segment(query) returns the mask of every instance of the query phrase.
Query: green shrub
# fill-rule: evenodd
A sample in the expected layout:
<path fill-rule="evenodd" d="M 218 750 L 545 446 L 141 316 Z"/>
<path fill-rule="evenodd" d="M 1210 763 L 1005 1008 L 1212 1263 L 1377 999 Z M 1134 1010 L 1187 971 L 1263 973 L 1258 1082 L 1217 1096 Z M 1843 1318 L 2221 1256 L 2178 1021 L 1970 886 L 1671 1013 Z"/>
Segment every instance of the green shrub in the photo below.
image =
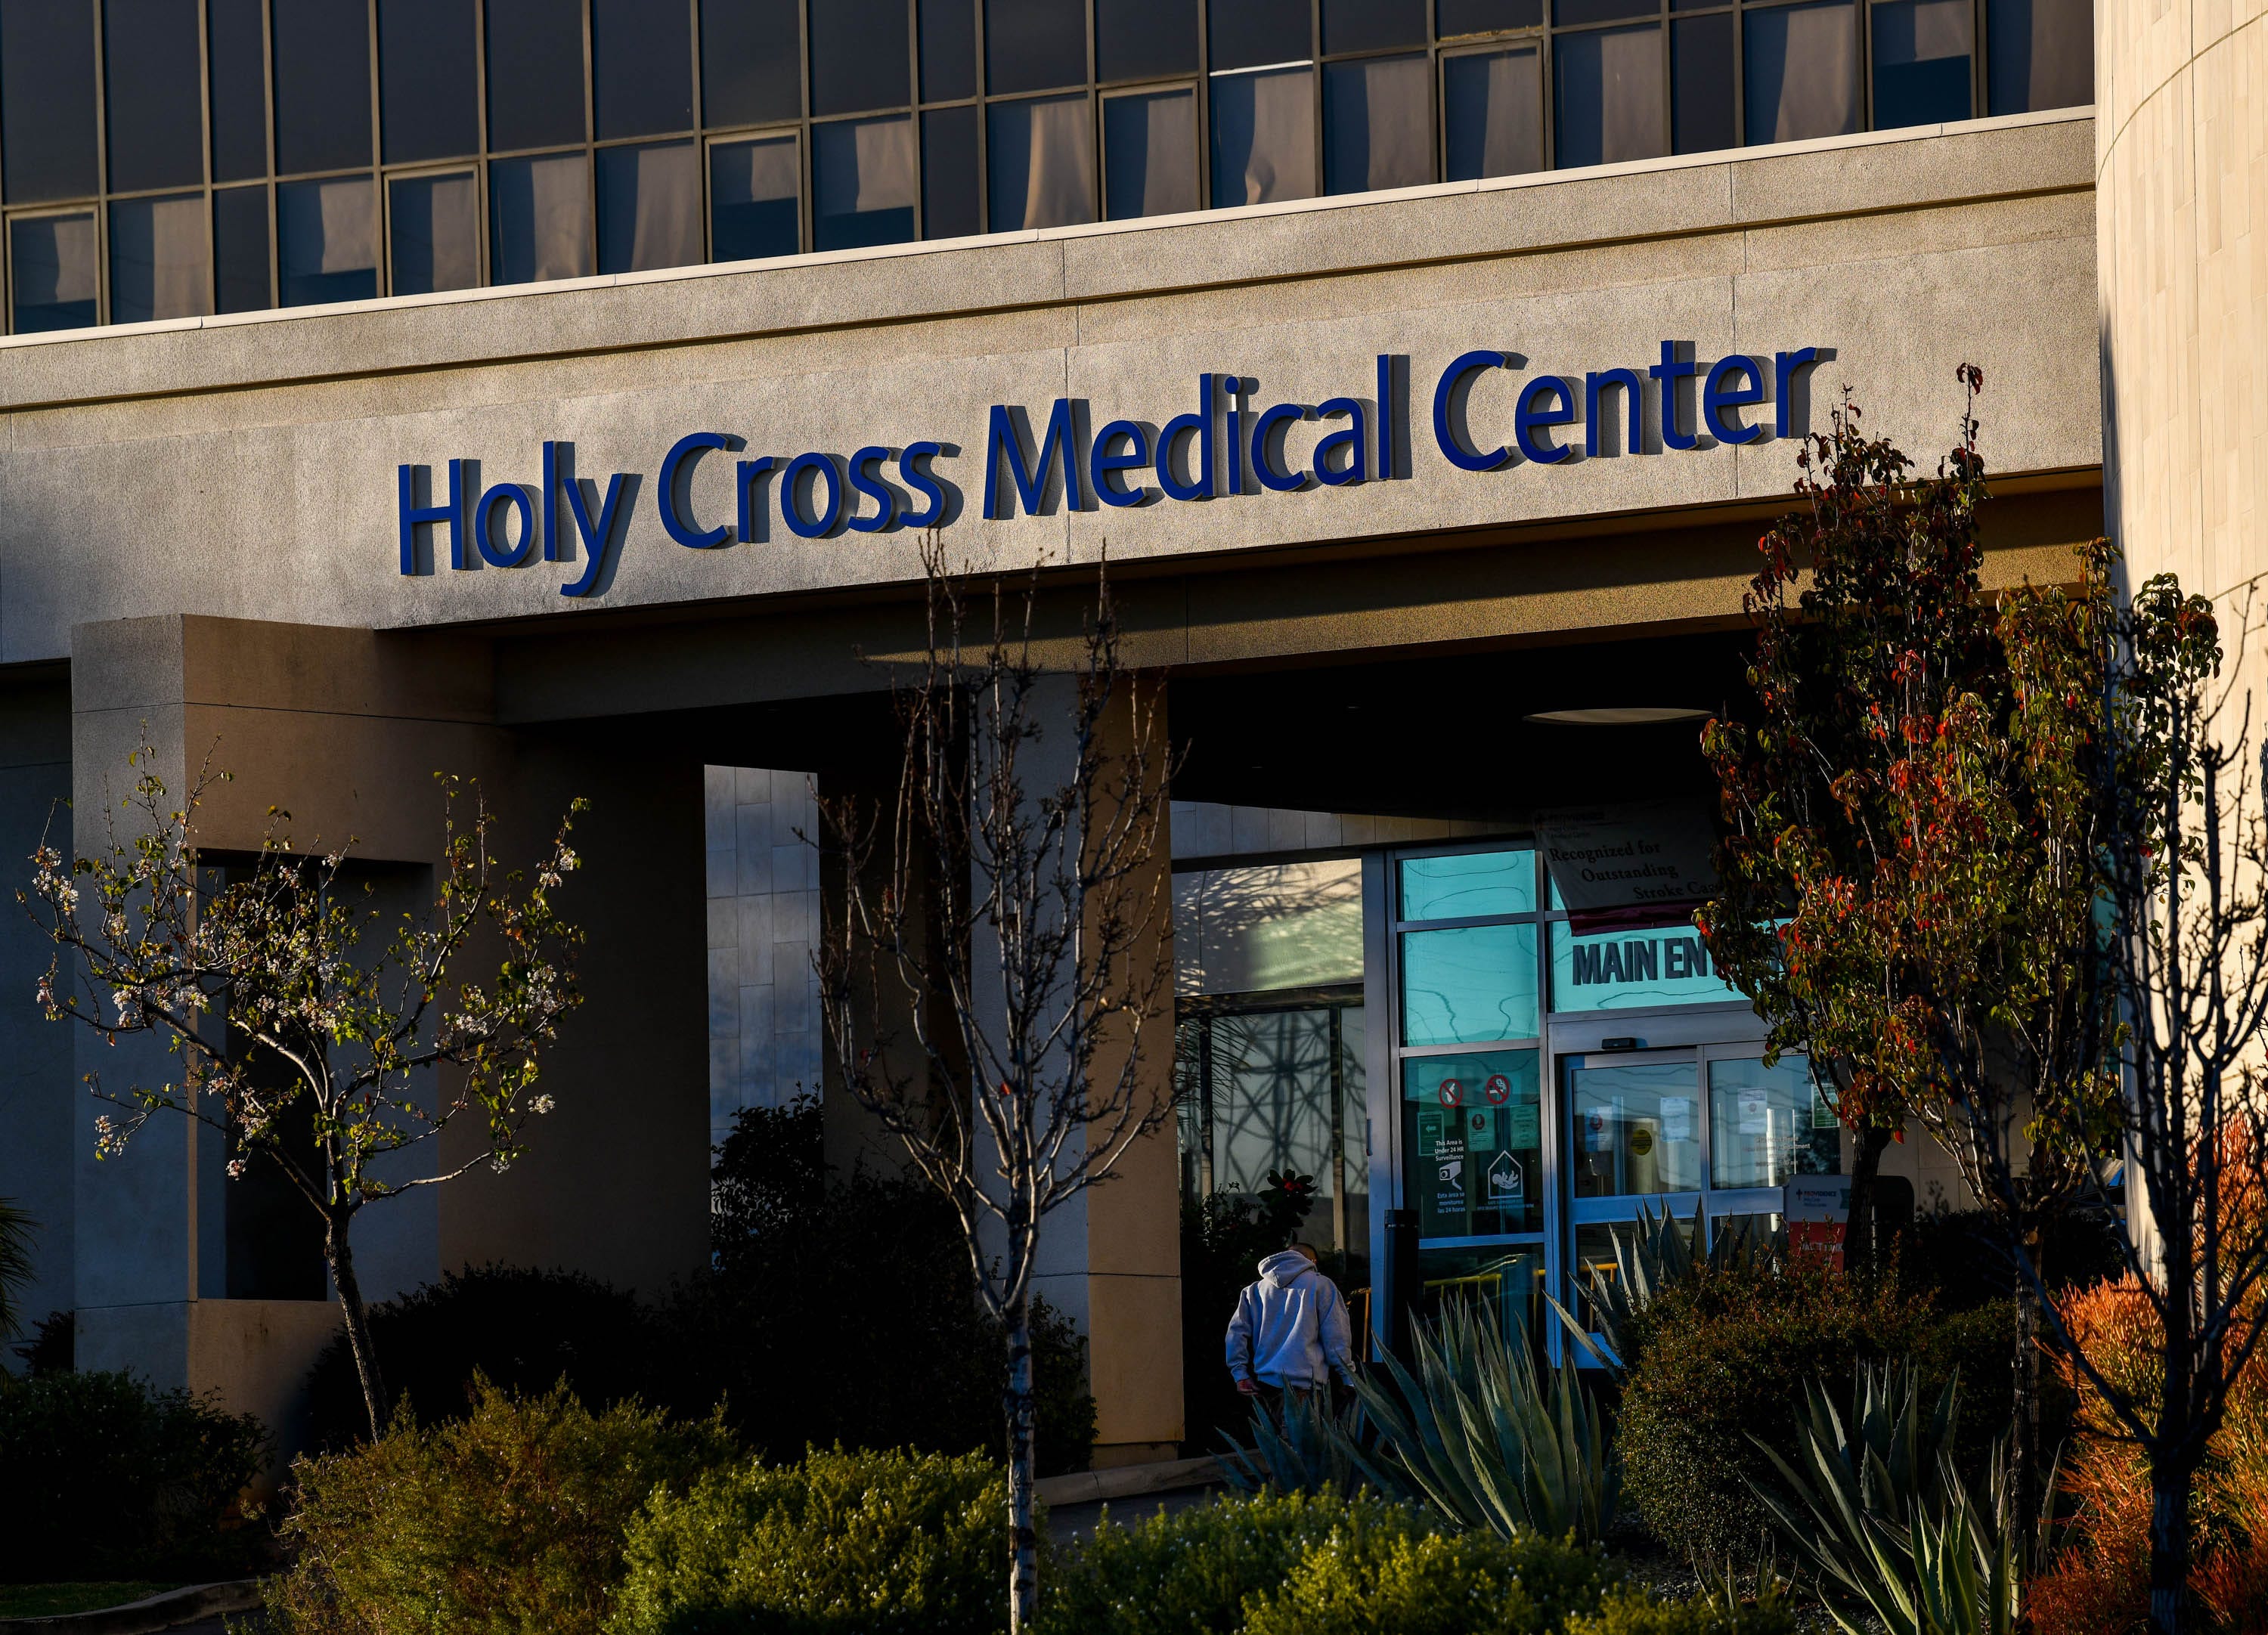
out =
<path fill-rule="evenodd" d="M 1748 1479 L 1770 1480 L 1771 1466 L 1751 1434 L 1791 1457 L 1807 1381 L 1823 1379 L 1846 1404 L 1852 1371 L 1859 1358 L 1920 1357 L 1935 1325 L 1928 1303 L 1890 1283 L 1850 1278 L 1813 1262 L 1785 1269 L 1700 1273 L 1666 1290 L 1644 1313 L 1619 1413 L 1624 1489 L 1650 1529 L 1674 1550 L 1705 1564 L 1722 1563 L 1753 1552 L 1771 1524 Z"/>
<path fill-rule="evenodd" d="M 923 1181 L 858 1170 L 827 1179 L 817 1101 L 805 1096 L 785 1107 L 741 1108 L 712 1168 L 711 1267 L 675 1293 L 661 1315 L 669 1329 L 670 1403 L 688 1415 L 720 1400 L 747 1446 L 777 1462 L 799 1458 L 808 1446 L 907 1447 L 951 1455 L 982 1452 L 1005 1458 L 1001 1395 L 1006 1366 L 1005 1339 L 976 1304 L 968 1252 L 951 1205 Z M 1035 1301 L 1033 1336 L 1040 1475 L 1086 1469 L 1096 1432 L 1083 1338 L 1063 1315 Z"/>
<path fill-rule="evenodd" d="M 1243 1635 L 1557 1635 L 1575 1613 L 1595 1609 L 1617 1575 L 1601 1556 L 1572 1545 L 1524 1534 L 1509 1540 L 1482 1533 L 1418 1535 L 1373 1530 L 1366 1533 L 1343 1532 L 1308 1550 L 1281 1588 L 1256 1597 L 1247 1608 Z"/>
<path fill-rule="evenodd" d="M 609 1627 L 617 1635 L 990 1635 L 1005 1625 L 1008 1552 L 1005 1476 L 981 1458 L 847 1452 L 837 1449 L 784 1467 L 754 1462 L 709 1475 L 681 1497 L 659 1493 L 631 1525 L 624 1549 L 628 1570 Z"/>
<path fill-rule="evenodd" d="M 482 1381 L 466 1418 L 422 1429 L 405 1413 L 386 1436 L 347 1453 L 296 1460 L 297 1507 L 282 1531 L 298 1552 L 294 1566 L 266 1586 L 269 1614 L 276 1628 L 299 1635 L 396 1635 L 438 1631 L 527 1631 L 529 1635 L 597 1635 L 621 1572 L 623 1530 L 658 1485 L 677 1490 L 738 1452 L 719 1422 L 681 1426 L 632 1403 L 592 1414 L 562 1385 L 538 1397 L 516 1397 Z"/>
<path fill-rule="evenodd" d="M 1368 1492 L 1348 1499 L 1327 1492 L 1230 1496 L 1172 1513 L 1154 1514 L 1130 1528 L 1104 1521 L 1090 1537 L 1061 1551 L 1043 1575 L 1039 1635 L 1211 1635 L 1240 1628 L 1247 1598 L 1280 1589 L 1307 1550 L 1336 1537 L 1410 1537 L 1426 1533 L 1432 1526 L 1414 1511 Z"/>
<path fill-rule="evenodd" d="M 540 1395 L 563 1381 L 584 1406 L 594 1411 L 631 1398 L 665 1402 L 668 1349 L 659 1343 L 653 1321 L 632 1297 L 581 1274 L 490 1265 L 448 1274 L 438 1283 L 370 1307 L 372 1343 L 396 1412 L 407 1411 L 423 1427 L 465 1415 L 474 1398 L 474 1381 L 482 1377 L 507 1394 Z M 369 1439 L 368 1419 L 357 1371 L 342 1332 L 320 1353 L 308 1379 L 312 1446 L 335 1452 Z"/>
<path fill-rule="evenodd" d="M 0 1372 L 0 1580 L 19 1582 L 120 1578 L 177 1579 L 231 1577 L 248 1570 L 264 1553 L 264 1529 L 248 1525 L 243 1494 L 266 1462 L 268 1438 L 256 1418 L 225 1412 L 183 1390 L 158 1392 L 129 1373 L 46 1373 L 19 1381 Z"/>
<path fill-rule="evenodd" d="M 1578 1614 L 1567 1623 L 1565 1635 L 1794 1635 L 1797 1626 L 1793 1615 L 1784 1604 L 1745 1605 L 1729 1613 L 1706 1599 L 1662 1603 L 1635 1589 L 1627 1587 L 1609 1592 L 1596 1612 Z"/>

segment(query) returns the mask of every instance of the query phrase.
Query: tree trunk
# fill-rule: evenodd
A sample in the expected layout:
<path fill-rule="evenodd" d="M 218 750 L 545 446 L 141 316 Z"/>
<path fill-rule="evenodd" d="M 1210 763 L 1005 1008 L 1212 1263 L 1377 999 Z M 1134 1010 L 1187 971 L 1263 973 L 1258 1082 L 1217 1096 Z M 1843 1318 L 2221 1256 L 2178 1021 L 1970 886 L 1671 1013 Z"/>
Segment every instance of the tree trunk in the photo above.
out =
<path fill-rule="evenodd" d="M 2012 1402 L 2014 1414 L 2010 1462 L 2020 1563 L 2029 1570 L 2038 1536 L 2043 1495 L 2041 1485 L 2041 1364 L 2043 1234 L 2036 1224 L 2024 1231 L 2018 1247 L 2029 1270 L 2018 1277 Z"/>
<path fill-rule="evenodd" d="M 2190 1556 L 2189 1493 L 2192 1472 L 2169 1461 L 2154 1463 L 2150 1542 L 2149 1627 L 2152 1635 L 2181 1635 L 2183 1630 Z"/>
<path fill-rule="evenodd" d="M 365 1404 L 373 1440 L 383 1436 L 388 1407 L 368 1326 L 366 1308 L 354 1270 L 346 1220 L 342 1216 L 327 1221 L 325 1249 L 327 1262 L 343 1315 L 344 1326 Z"/>
<path fill-rule="evenodd" d="M 1017 1296 L 1007 1311 L 1008 1371 L 1005 1403 L 1008 1443 L 1008 1477 L 1012 1543 L 1010 1635 L 1022 1635 L 1035 1626 L 1037 1609 L 1037 1543 L 1035 1512 L 1035 1425 L 1036 1416 L 1030 1326 L 1029 1296 Z"/>
<path fill-rule="evenodd" d="M 1875 1258 L 1874 1189 L 1881 1155 L 1891 1137 L 1891 1130 L 1869 1123 L 1859 1129 L 1852 1174 L 1844 1248 L 1845 1270 L 1853 1273 L 1873 1270 Z"/>

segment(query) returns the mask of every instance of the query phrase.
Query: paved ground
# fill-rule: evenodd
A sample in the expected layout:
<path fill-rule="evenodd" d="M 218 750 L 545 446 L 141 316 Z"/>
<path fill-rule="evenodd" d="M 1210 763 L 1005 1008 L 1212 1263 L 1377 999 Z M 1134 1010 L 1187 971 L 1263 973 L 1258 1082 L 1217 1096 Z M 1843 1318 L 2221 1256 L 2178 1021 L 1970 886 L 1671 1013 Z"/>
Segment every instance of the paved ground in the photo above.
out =
<path fill-rule="evenodd" d="M 1063 1544 L 1091 1534 L 1105 1510 L 1114 1522 L 1129 1526 L 1159 1513 L 1172 1513 L 1211 1500 L 1221 1490 L 1218 1488 L 1203 1488 L 1103 1502 L 1091 1502 L 1053 1507 L 1049 1512 L 1049 1532 L 1055 1543 Z"/>

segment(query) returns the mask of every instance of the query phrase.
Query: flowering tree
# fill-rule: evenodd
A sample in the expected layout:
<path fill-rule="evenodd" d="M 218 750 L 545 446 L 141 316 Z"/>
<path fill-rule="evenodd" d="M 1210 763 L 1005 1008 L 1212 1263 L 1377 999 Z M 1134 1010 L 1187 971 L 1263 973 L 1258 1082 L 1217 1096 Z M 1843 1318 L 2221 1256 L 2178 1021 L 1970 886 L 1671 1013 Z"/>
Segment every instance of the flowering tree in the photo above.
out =
<path fill-rule="evenodd" d="M 124 808 L 135 814 L 130 837 L 111 831 L 98 854 L 70 858 L 43 840 L 30 894 L 18 894 L 55 947 L 38 991 L 48 1018 L 81 1022 L 110 1045 L 136 1034 L 162 1039 L 178 1066 L 166 1082 L 114 1087 L 88 1073 L 90 1090 L 122 1110 L 97 1120 L 99 1156 L 116 1155 L 153 1116 L 177 1111 L 221 1132 L 232 1180 L 254 1161 L 271 1162 L 321 1219 L 324 1248 L 374 1436 L 382 1432 L 387 1403 L 350 1251 L 350 1228 L 364 1206 L 488 1167 L 500 1172 L 522 1154 L 525 1125 L 553 1104 L 535 1089 L 540 1050 L 579 998 L 574 968 L 583 933 L 558 917 L 551 897 L 579 861 L 567 843 L 579 798 L 563 820 L 530 887 L 497 867 L 490 849 L 493 819 L 476 786 L 444 777 L 438 894 L 429 912 L 387 931 L 348 878 L 345 850 L 308 855 L 291 847 L 288 814 L 272 807 L 259 853 L 234 870 L 201 853 L 195 814 L 223 774 L 203 767 L 174 808 L 144 745 L 129 762 L 140 770 Z M 503 954 L 487 983 L 464 979 L 456 969 L 478 938 Z M 450 1164 L 416 1175 L 404 1155 L 457 1131 Z"/>
<path fill-rule="evenodd" d="M 823 1019 L 844 1090 L 902 1143 L 913 1168 L 954 1204 L 968 1245 L 980 1303 L 1007 1335 L 1006 1416 L 1012 1530 L 1011 1630 L 1028 1631 L 1038 1609 L 1031 1287 L 1043 1217 L 1108 1177 L 1131 1144 L 1171 1121 L 1172 1095 L 1149 1091 L 1143 1072 L 1148 1027 L 1170 999 L 1167 874 L 1162 851 L 1167 769 L 1155 698 L 1120 663 L 1115 614 L 1105 579 L 1070 674 L 1048 672 L 1035 653 L 1030 632 L 1037 588 L 1017 599 L 998 580 L 990 586 L 990 633 L 968 644 L 969 587 L 948 574 L 934 534 L 924 544 L 930 633 L 920 670 L 895 693 L 905 745 L 895 795 L 883 811 L 852 798 L 821 803 L 826 838 L 840 862 L 840 887 L 817 958 Z M 916 1064 L 892 1064 L 893 1032 L 909 1034 Z"/>
<path fill-rule="evenodd" d="M 1982 375 L 1962 370 L 1972 408 L 1934 480 L 1911 481 L 1910 460 L 1885 440 L 1867 438 L 1847 402 L 1800 457 L 1806 509 L 1764 536 L 1764 564 L 1747 600 L 1758 628 L 1756 724 L 1711 722 L 1703 746 L 1719 777 L 1730 833 L 1719 850 L 1719 891 L 1700 918 L 1713 954 L 1770 1023 L 1772 1049 L 1801 1049 L 1859 1139 L 1845 1258 L 1863 1263 L 1870 1243 L 1872 1182 L 1883 1145 L 1911 1117 L 1955 1161 L 1972 1194 L 2001 1224 L 2016 1271 L 2016 1437 L 2012 1462 L 2023 1537 L 2037 1521 L 2043 1226 L 2093 1192 L 2096 1164 L 2115 1148 L 2117 1099 L 2112 997 L 2097 953 L 2095 850 L 2100 818 L 2089 771 L 2100 736 L 2100 684 L 2111 603 L 2107 549 L 2088 547 L 2075 563 L 2076 589 L 2026 587 L 1995 598 L 1982 591 L 1976 512 L 1987 496 L 1972 407 Z"/>
<path fill-rule="evenodd" d="M 2149 1477 L 2148 1622 L 2156 1635 L 2198 1626 L 2192 1609 L 2193 1496 L 2238 1387 L 2256 1367 L 2268 1329 L 2268 1079 L 2261 1065 L 2260 1036 L 2268 1021 L 2268 815 L 2258 780 L 2268 770 L 2251 739 L 2251 696 L 2235 671 L 2224 673 L 2223 637 L 2212 603 L 2162 575 L 2140 587 L 2117 622 L 2103 696 L 2107 741 L 2094 767 L 2103 821 L 2096 849 L 2111 920 L 2106 961 L 2124 1021 L 2119 1056 L 2125 1092 L 2116 1106 L 2129 1206 L 2150 1230 L 2128 1235 L 2129 1278 L 2120 1285 L 2145 1343 L 2146 1367 L 2126 1368 L 2051 1311 L 2051 1337 L 2081 1382 L 2092 1412 L 2141 1452 Z M 2262 633 L 2248 592 L 2241 608 L 2239 651 L 2256 648 Z M 2071 1120 L 2079 1108 L 2050 1107 L 2043 1122 Z"/>

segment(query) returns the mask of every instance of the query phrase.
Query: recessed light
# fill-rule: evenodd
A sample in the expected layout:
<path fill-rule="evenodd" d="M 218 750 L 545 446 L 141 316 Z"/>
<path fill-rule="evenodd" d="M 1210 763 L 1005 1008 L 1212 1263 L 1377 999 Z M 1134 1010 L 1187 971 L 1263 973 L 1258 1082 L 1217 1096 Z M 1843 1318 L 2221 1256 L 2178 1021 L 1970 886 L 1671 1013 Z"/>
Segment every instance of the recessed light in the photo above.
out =
<path fill-rule="evenodd" d="M 1588 726 L 1621 726 L 1665 724 L 1708 719 L 1712 711 L 1671 706 L 1631 706 L 1549 711 L 1528 715 L 1523 718 L 1530 723 Z"/>

